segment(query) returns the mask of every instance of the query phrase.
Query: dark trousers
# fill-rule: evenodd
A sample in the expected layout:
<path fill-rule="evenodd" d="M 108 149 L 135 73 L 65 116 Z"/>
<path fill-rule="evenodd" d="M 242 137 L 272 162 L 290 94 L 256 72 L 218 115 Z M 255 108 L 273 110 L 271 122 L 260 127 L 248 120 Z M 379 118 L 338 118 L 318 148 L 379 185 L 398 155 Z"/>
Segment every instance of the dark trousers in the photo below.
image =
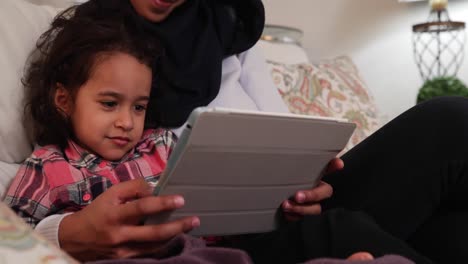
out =
<path fill-rule="evenodd" d="M 334 189 L 333 197 L 323 202 L 324 213 L 317 216 L 309 216 L 298 222 L 284 225 L 275 232 L 259 235 L 235 245 L 247 251 L 256 263 L 297 263 L 311 258 L 324 257 L 333 257 L 344 258 L 357 251 L 368 251 L 377 257 L 387 254 L 397 254 L 408 257 L 417 263 L 466 263 L 468 259 L 468 99 L 453 97 L 445 97 L 420 104 L 407 111 L 386 125 L 343 156 L 345 166 L 343 170 L 326 176 L 324 180 L 332 185 Z"/>

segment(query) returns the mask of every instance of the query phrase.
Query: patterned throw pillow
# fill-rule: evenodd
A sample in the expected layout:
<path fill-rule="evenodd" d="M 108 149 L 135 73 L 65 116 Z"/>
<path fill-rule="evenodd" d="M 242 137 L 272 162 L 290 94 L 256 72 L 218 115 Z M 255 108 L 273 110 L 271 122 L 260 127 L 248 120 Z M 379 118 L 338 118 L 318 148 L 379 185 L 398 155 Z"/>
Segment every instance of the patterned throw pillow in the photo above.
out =
<path fill-rule="evenodd" d="M 74 264 L 80 263 L 73 259 L 57 247 L 35 232 L 4 203 L 0 201 L 0 263 L 31 263 L 54 264 Z"/>
<path fill-rule="evenodd" d="M 348 56 L 342 56 L 331 60 L 324 60 L 317 64 L 308 64 L 308 63 L 289 65 L 272 62 L 268 63 L 275 84 L 279 90 L 280 94 L 292 113 L 341 118 L 354 122 L 357 126 L 355 131 L 351 139 L 346 148 L 347 150 L 354 146 L 379 128 L 381 124 L 378 111 L 373 98 L 360 75 L 355 65 Z"/>

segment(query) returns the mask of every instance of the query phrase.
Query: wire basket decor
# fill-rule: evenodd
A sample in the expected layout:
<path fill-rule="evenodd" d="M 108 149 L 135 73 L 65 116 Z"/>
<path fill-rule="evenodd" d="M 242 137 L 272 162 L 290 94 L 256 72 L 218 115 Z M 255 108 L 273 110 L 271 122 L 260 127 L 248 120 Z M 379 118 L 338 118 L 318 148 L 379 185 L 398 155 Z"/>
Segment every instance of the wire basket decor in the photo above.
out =
<path fill-rule="evenodd" d="M 414 57 L 421 76 L 424 81 L 443 76 L 456 76 L 457 73 L 464 60 L 464 50 L 466 38 L 465 31 L 465 23 L 452 21 L 450 20 L 447 9 L 432 9 L 427 22 L 419 24 L 413 25 L 413 36 L 412 40 Z"/>

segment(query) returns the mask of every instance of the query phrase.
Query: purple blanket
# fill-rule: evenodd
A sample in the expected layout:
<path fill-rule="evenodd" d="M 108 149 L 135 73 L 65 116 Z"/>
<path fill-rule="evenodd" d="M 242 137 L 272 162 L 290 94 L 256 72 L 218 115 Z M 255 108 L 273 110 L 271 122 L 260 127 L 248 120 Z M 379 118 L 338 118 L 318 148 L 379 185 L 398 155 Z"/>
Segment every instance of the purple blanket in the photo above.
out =
<path fill-rule="evenodd" d="M 96 264 L 111 264 L 115 263 L 120 264 L 187 264 L 213 264 L 217 263 L 230 264 L 252 264 L 251 260 L 245 252 L 235 249 L 212 247 L 207 247 L 203 240 L 194 238 L 186 235 L 182 235 L 175 238 L 169 242 L 155 254 L 150 258 L 127 259 L 117 260 L 108 260 L 93 262 L 89 263 Z M 352 261 L 332 259 L 318 259 L 307 261 L 306 264 L 415 264 L 402 256 L 389 255 L 370 261 Z"/>

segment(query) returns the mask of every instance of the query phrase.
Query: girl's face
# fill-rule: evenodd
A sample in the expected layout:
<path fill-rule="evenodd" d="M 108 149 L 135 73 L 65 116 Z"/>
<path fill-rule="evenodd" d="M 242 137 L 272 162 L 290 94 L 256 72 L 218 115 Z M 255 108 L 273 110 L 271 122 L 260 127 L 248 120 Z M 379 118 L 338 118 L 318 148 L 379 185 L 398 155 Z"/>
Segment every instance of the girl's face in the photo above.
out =
<path fill-rule="evenodd" d="M 138 14 L 143 17 L 150 21 L 155 22 L 160 22 L 167 18 L 174 9 L 179 6 L 185 2 L 185 0 L 129 0 Z"/>
<path fill-rule="evenodd" d="M 65 89 L 59 88 L 56 93 L 55 98 L 56 106 L 69 116 L 71 121 L 75 138 L 81 146 L 107 160 L 115 161 L 120 159 L 138 143 L 142 136 L 144 128 L 145 113 L 150 94 L 152 74 L 150 69 L 131 56 L 123 53 L 114 53 L 98 61 L 94 68 L 88 81 L 79 88 L 74 101 Z"/>

